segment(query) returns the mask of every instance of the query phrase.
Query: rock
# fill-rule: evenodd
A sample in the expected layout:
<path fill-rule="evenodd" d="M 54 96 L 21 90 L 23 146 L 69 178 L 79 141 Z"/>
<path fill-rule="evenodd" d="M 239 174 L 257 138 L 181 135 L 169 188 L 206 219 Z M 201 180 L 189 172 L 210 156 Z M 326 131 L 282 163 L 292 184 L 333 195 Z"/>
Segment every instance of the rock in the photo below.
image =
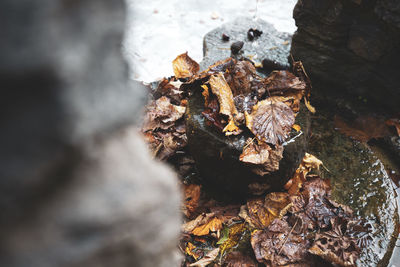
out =
<path fill-rule="evenodd" d="M 239 160 L 247 139 L 251 135 L 247 131 L 237 136 L 231 136 L 227 137 L 218 129 L 212 125 L 206 124 L 205 119 L 201 113 L 204 109 L 204 101 L 199 87 L 189 99 L 185 118 L 186 122 L 188 142 L 189 149 L 195 160 L 198 171 L 205 185 L 210 191 L 214 191 L 215 195 L 221 199 L 227 199 L 234 198 L 235 201 L 239 201 L 248 195 L 252 188 L 256 187 L 271 190 L 281 190 L 283 185 L 291 178 L 302 159 L 306 151 L 309 133 L 310 118 L 307 109 L 303 106 L 299 114 L 296 118 L 296 123 L 300 124 L 304 133 L 294 139 L 294 142 L 290 142 L 284 147 L 283 158 L 279 164 L 279 170 L 263 177 L 253 173 L 249 167 Z M 291 137 L 298 136 L 293 129 Z"/>
<path fill-rule="evenodd" d="M 356 266 L 386 266 L 391 255 L 396 241 L 395 234 L 399 223 L 397 202 L 390 178 L 385 170 L 384 165 L 374 152 L 365 144 L 354 141 L 334 130 L 333 120 L 321 114 L 327 114 L 326 110 L 321 110 L 313 116 L 312 124 L 313 134 L 310 140 L 309 148 L 309 152 L 318 157 L 322 161 L 329 172 L 322 172 L 322 177 L 329 178 L 333 189 L 332 196 L 338 202 L 349 206 L 354 210 L 354 214 L 358 217 L 367 219 L 367 222 L 372 226 L 371 243 L 363 249 L 359 260 Z"/>
<path fill-rule="evenodd" d="M 377 110 L 383 105 L 387 111 L 399 111 L 400 107 L 397 102 L 400 88 L 400 79 L 397 75 L 400 71 L 400 55 L 398 51 L 400 47 L 400 22 L 399 2 L 390 0 L 367 1 L 313 0 L 299 0 L 293 13 L 298 29 L 293 37 L 291 52 L 295 60 L 301 60 L 310 76 L 314 86 L 313 97 L 322 102 L 343 97 L 353 98 L 355 102 L 362 100 L 368 103 L 370 108 L 373 103 Z"/>
<path fill-rule="evenodd" d="M 98 1 L 90 0 L 76 1 L 46 0 L 39 2 L 25 0 L 19 1 L 6 0 L 0 2 L 0 21 L 3 26 L 2 37 L 0 41 L 0 82 L 3 93 L 0 102 L 0 148 L 0 207 L 2 211 L 0 217 L 0 266 L 124 266 L 128 265 L 151 266 L 170 266 L 178 264 L 174 256 L 179 224 L 179 194 L 174 175 L 163 167 L 151 161 L 138 136 L 131 134 L 116 134 L 137 121 L 145 98 L 142 88 L 128 82 L 127 66 L 121 53 L 121 44 L 125 26 L 125 10 L 124 1 Z"/>
<path fill-rule="evenodd" d="M 252 59 L 255 63 L 260 64 L 264 59 L 270 62 L 274 62 L 282 67 L 289 67 L 288 59 L 289 55 L 291 39 L 291 35 L 287 33 L 279 32 L 272 25 L 260 19 L 254 19 L 247 17 L 239 17 L 233 21 L 224 24 L 206 34 L 204 38 L 203 49 L 204 58 L 200 64 L 201 70 L 205 69 L 210 65 L 216 62 L 231 56 L 231 45 L 236 42 L 243 41 L 244 45 L 240 51 L 239 55 Z M 257 37 L 252 41 L 248 37 L 248 31 L 251 29 L 262 31 L 261 35 Z M 222 35 L 230 36 L 228 41 L 223 40 Z"/>

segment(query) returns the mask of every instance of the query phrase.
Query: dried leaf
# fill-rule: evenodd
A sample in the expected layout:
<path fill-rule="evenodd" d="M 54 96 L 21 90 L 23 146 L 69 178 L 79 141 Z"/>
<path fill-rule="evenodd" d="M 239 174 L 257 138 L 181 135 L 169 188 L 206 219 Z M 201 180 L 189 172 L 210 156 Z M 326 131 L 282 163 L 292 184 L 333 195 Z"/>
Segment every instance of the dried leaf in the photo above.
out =
<path fill-rule="evenodd" d="M 229 227 L 228 236 L 226 240 L 220 245 L 220 249 L 221 253 L 222 254 L 229 250 L 237 245 L 242 235 L 245 230 L 245 224 L 243 223 L 238 223 L 240 224 L 235 224 Z"/>
<path fill-rule="evenodd" d="M 235 125 L 234 118 L 238 113 L 238 112 L 235 106 L 232 92 L 224 77 L 222 73 L 217 73 L 219 74 L 212 75 L 209 80 L 209 83 L 211 87 L 213 94 L 217 96 L 220 108 L 219 113 L 225 115 L 229 117 L 229 121 L 227 126 L 222 130 L 228 134 L 226 135 L 233 134 L 239 134 L 239 128 Z"/>
<path fill-rule="evenodd" d="M 189 57 L 187 52 L 177 56 L 172 62 L 173 68 L 174 73 L 176 78 L 189 78 L 198 73 L 198 72 L 200 68 L 198 63 Z"/>
<path fill-rule="evenodd" d="M 248 255 L 243 253 L 244 252 L 237 251 L 233 251 L 227 255 L 224 261 L 224 267 L 257 267 L 258 265 L 254 259 Z"/>
<path fill-rule="evenodd" d="M 183 211 L 186 216 L 189 217 L 195 212 L 198 207 L 201 191 L 201 186 L 193 184 L 189 184 L 191 185 L 184 185 L 184 209 Z"/>
<path fill-rule="evenodd" d="M 201 255 L 193 251 L 197 248 L 190 242 L 189 241 L 185 250 L 185 253 L 190 256 L 192 256 L 196 261 L 200 256 Z"/>
<path fill-rule="evenodd" d="M 185 233 L 191 233 L 194 229 L 200 225 L 203 225 L 208 223 L 211 219 L 215 217 L 215 214 L 213 213 L 206 213 L 208 214 L 203 213 L 196 217 L 197 218 L 193 220 L 186 223 L 181 226 L 181 231 Z"/>
<path fill-rule="evenodd" d="M 292 233 L 292 227 L 284 220 L 277 220 L 279 219 L 273 221 L 271 225 L 266 230 L 257 230 L 251 234 L 251 242 L 256 258 L 260 263 L 264 263 L 268 266 L 282 266 L 305 261 L 307 256 L 307 248 L 309 245 L 309 241 L 300 235 L 296 235 Z"/>
<path fill-rule="evenodd" d="M 273 71 L 264 81 L 266 88 L 270 95 L 282 95 L 290 91 L 305 91 L 306 87 L 306 83 L 294 75 L 290 72 L 285 70 L 279 71 Z"/>
<path fill-rule="evenodd" d="M 307 108 L 311 113 L 315 113 L 316 111 L 314 107 L 310 104 L 309 100 L 305 98 L 304 102 L 306 107 L 307 107 Z"/>
<path fill-rule="evenodd" d="M 291 206 L 291 202 L 287 193 L 281 192 L 274 192 L 267 195 L 264 200 L 260 198 L 251 200 L 247 202 L 248 218 L 250 218 L 249 223 L 259 229 L 262 229 L 268 226 L 273 220 L 277 218 L 281 218 L 287 211 Z"/>
<path fill-rule="evenodd" d="M 285 141 L 288 136 L 295 121 L 295 115 L 291 108 L 282 102 L 277 101 L 272 97 L 265 100 L 258 102 L 253 108 L 251 114 L 246 114 L 246 125 L 252 132 L 256 136 L 258 140 L 275 145 L 281 144 Z"/>
<path fill-rule="evenodd" d="M 202 85 L 200 86 L 204 89 L 203 90 L 202 94 L 204 98 L 205 106 L 206 108 L 209 104 L 209 90 L 207 85 Z"/>
<path fill-rule="evenodd" d="M 301 130 L 301 126 L 297 124 L 295 124 L 291 127 L 294 129 L 298 132 Z"/>
<path fill-rule="evenodd" d="M 219 248 L 215 248 L 207 253 L 203 258 L 196 262 L 189 265 L 189 266 L 194 267 L 205 267 L 212 263 L 218 255 L 219 253 Z"/>
<path fill-rule="evenodd" d="M 250 164 L 259 165 L 260 168 L 256 168 L 255 171 L 257 173 L 261 172 L 262 175 L 276 171 L 279 169 L 279 163 L 283 156 L 283 146 L 277 146 L 273 150 L 267 143 L 262 143 L 260 144 L 250 138 L 247 141 L 247 145 L 243 149 L 243 151 L 239 158 L 240 161 Z"/>
<path fill-rule="evenodd" d="M 209 234 L 210 230 L 211 232 L 215 232 L 222 229 L 222 221 L 219 219 L 215 217 L 208 222 L 207 223 L 197 227 L 194 230 L 193 228 L 192 234 L 196 235 L 197 236 L 201 236 Z"/>
<path fill-rule="evenodd" d="M 297 194 L 302 186 L 302 184 L 306 181 L 306 177 L 309 172 L 313 169 L 314 169 L 318 170 L 321 165 L 323 164 L 322 161 L 317 158 L 313 155 L 305 152 L 305 156 L 304 156 L 302 161 L 299 166 L 296 170 L 294 176 L 288 182 L 284 187 L 288 191 L 290 195 L 294 195 Z"/>

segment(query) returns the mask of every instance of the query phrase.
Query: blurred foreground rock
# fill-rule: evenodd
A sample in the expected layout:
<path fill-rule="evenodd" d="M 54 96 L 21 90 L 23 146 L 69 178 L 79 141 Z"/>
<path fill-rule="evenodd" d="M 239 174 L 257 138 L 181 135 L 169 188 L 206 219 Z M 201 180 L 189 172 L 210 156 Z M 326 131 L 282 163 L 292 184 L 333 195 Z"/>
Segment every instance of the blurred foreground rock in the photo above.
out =
<path fill-rule="evenodd" d="M 133 127 L 143 103 L 143 88 L 128 82 L 127 66 L 120 51 L 125 21 L 125 10 L 124 1 L 61 1 L 47 0 L 38 2 L 5 0 L 0 3 L 0 21 L 3 31 L 0 47 L 0 82 L 3 94 L 0 101 L 0 163 L 0 228 L 0 266 L 174 266 L 178 263 L 175 253 L 180 221 L 179 212 L 179 193 L 173 173 L 159 164 L 152 161 L 142 141 Z"/>
<path fill-rule="evenodd" d="M 346 96 L 351 96 L 355 99 L 381 106 L 386 111 L 399 111 L 398 96 L 400 91 L 399 66 L 400 56 L 400 2 L 395 0 L 379 0 L 375 1 L 357 0 L 352 1 L 330 0 L 299 0 L 294 10 L 293 14 L 298 29 L 293 37 L 291 52 L 295 59 L 302 61 L 313 82 L 315 89 L 312 96 L 330 100 Z"/>

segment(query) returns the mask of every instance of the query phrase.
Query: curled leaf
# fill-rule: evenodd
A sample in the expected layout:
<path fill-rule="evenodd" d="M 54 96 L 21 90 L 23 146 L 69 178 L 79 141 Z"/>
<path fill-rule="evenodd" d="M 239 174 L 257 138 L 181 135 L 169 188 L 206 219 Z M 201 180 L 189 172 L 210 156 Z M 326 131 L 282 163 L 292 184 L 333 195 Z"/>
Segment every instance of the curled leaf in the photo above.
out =
<path fill-rule="evenodd" d="M 207 253 L 203 258 L 196 262 L 189 265 L 189 266 L 194 267 L 205 267 L 212 263 L 218 255 L 219 253 L 219 248 L 215 248 Z"/>
<path fill-rule="evenodd" d="M 227 126 L 222 130 L 229 135 L 229 133 L 234 134 L 239 134 L 239 128 L 235 125 L 234 118 L 238 113 L 238 112 L 235 106 L 232 92 L 222 73 L 217 73 L 219 74 L 212 75 L 209 80 L 209 83 L 211 87 L 212 93 L 217 96 L 220 108 L 220 113 L 229 117 L 229 121 Z"/>
<path fill-rule="evenodd" d="M 197 235 L 195 236 L 200 236 L 207 235 L 211 230 L 211 232 L 215 232 L 222 229 L 222 221 L 218 218 L 214 217 L 208 222 L 204 224 L 193 229 L 192 234 Z"/>
<path fill-rule="evenodd" d="M 281 144 L 285 141 L 289 134 L 295 121 L 295 115 L 291 108 L 282 102 L 278 101 L 273 97 L 264 100 L 259 102 L 252 108 L 252 112 L 250 114 L 246 114 L 246 125 L 252 132 L 256 136 L 258 140 L 275 145 Z"/>
<path fill-rule="evenodd" d="M 172 62 L 173 68 L 174 73 L 176 78 L 189 78 L 198 73 L 198 72 L 200 68 L 198 63 L 189 57 L 187 52 L 177 56 Z"/>

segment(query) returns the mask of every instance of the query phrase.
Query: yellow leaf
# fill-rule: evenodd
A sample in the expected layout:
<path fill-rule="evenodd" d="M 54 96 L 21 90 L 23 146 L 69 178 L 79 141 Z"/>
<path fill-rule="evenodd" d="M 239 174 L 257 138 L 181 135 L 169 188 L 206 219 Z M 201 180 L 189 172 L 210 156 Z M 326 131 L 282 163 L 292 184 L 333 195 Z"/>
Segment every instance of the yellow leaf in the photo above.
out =
<path fill-rule="evenodd" d="M 190 242 L 189 241 L 185 250 L 185 253 L 190 256 L 191 256 L 196 260 L 198 259 L 199 255 L 198 255 L 193 251 L 196 247 Z"/>
<path fill-rule="evenodd" d="M 219 219 L 215 217 L 214 218 L 205 224 L 204 224 L 193 229 L 192 234 L 199 236 L 207 235 L 210 231 L 213 232 L 217 231 L 222 229 L 222 221 Z"/>
<path fill-rule="evenodd" d="M 315 109 L 305 97 L 304 100 L 304 101 L 307 108 L 311 113 L 315 113 L 316 111 Z"/>
<path fill-rule="evenodd" d="M 239 128 L 237 127 L 232 119 L 230 119 L 228 123 L 223 130 L 223 132 L 234 132 L 239 131 Z"/>
<path fill-rule="evenodd" d="M 294 129 L 298 132 L 301 130 L 301 126 L 297 124 L 295 124 L 291 127 Z"/>
<path fill-rule="evenodd" d="M 209 90 L 207 86 L 205 85 L 201 85 L 201 86 L 203 89 L 202 95 L 203 95 L 205 103 L 205 106 L 208 106 L 209 96 Z"/>
<path fill-rule="evenodd" d="M 198 73 L 198 72 L 200 68 L 198 63 L 189 57 L 187 52 L 177 56 L 172 62 L 173 68 L 174 73 L 176 78 L 189 78 Z"/>

